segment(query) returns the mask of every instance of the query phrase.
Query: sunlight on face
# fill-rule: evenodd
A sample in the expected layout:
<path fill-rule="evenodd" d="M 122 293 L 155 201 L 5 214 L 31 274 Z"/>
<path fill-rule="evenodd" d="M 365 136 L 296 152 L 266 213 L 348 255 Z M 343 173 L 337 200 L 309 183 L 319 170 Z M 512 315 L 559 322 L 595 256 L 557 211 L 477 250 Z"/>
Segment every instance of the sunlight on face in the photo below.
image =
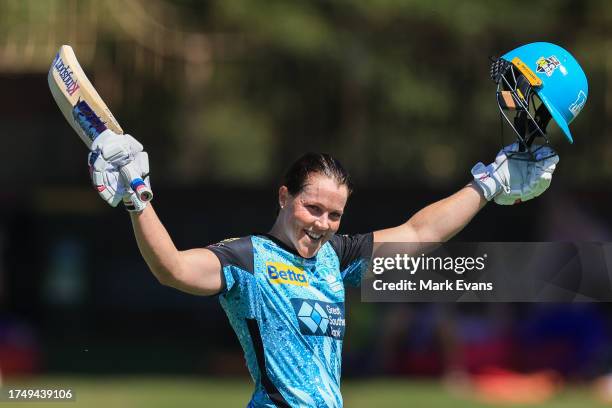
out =
<path fill-rule="evenodd" d="M 318 174 L 309 175 L 307 184 L 302 191 L 294 197 L 287 192 L 284 197 L 281 187 L 281 203 L 285 200 L 284 208 L 279 215 L 282 219 L 282 231 L 284 236 L 302 257 L 309 258 L 315 256 L 323 244 L 328 241 L 339 228 L 341 219 L 348 197 L 348 188 L 344 185 L 339 185 L 334 179 Z"/>

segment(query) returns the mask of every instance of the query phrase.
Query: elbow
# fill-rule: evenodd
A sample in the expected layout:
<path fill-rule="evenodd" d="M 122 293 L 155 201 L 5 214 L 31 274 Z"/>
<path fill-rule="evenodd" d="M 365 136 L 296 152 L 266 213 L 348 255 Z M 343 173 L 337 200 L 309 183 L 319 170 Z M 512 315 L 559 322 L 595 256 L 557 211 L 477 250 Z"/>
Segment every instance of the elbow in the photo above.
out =
<path fill-rule="evenodd" d="M 415 223 L 408 221 L 406 226 L 411 230 L 411 234 L 413 238 L 413 242 L 426 243 L 438 243 L 445 242 L 447 239 L 434 228 L 429 225 L 424 224 L 420 223 Z"/>
<path fill-rule="evenodd" d="M 166 275 L 154 274 L 159 284 L 163 285 L 161 286 L 173 287 L 173 286 L 172 282 L 174 281 L 167 276 Z"/>
<path fill-rule="evenodd" d="M 170 287 L 175 287 L 177 281 L 173 273 L 169 270 L 165 268 L 161 267 L 156 267 L 149 265 L 149 268 L 160 285 Z"/>

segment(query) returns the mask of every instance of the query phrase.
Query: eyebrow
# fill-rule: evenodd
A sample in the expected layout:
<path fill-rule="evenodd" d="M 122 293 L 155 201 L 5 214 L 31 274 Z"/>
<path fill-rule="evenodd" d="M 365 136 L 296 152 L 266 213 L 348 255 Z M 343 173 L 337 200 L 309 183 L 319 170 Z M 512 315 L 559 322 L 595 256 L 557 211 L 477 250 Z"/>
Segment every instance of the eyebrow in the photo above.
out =
<path fill-rule="evenodd" d="M 303 201 L 304 205 L 316 205 L 321 207 L 325 209 L 329 212 L 343 214 L 344 210 L 345 209 L 333 209 L 329 208 L 318 201 L 314 200 L 308 200 L 304 199 Z"/>

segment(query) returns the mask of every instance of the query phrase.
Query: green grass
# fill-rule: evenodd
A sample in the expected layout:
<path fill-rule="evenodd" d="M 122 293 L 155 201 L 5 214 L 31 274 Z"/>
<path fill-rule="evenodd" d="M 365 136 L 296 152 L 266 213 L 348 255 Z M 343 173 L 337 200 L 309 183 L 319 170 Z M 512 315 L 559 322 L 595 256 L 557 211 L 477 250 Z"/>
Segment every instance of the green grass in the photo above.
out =
<path fill-rule="evenodd" d="M 252 386 L 248 379 L 212 380 L 208 378 L 184 377 L 41 377 L 29 380 L 9 380 L 3 387 L 47 387 L 72 388 L 76 396 L 76 402 L 53 402 L 52 407 L 122 408 L 203 407 L 245 407 L 252 391 Z M 379 379 L 366 381 L 345 380 L 342 387 L 346 408 L 372 407 L 376 408 L 397 407 L 439 408 L 444 407 L 460 408 L 469 407 L 488 407 L 492 406 L 465 399 L 459 399 L 450 395 L 438 382 L 389 379 Z M 527 406 L 549 408 L 594 407 L 606 407 L 595 400 L 589 389 L 583 388 L 570 388 L 563 391 L 546 404 Z M 21 403 L 10 404 L 20 408 L 42 408 L 41 402 Z M 6 402 L 2 402 L 0 408 L 9 406 Z"/>

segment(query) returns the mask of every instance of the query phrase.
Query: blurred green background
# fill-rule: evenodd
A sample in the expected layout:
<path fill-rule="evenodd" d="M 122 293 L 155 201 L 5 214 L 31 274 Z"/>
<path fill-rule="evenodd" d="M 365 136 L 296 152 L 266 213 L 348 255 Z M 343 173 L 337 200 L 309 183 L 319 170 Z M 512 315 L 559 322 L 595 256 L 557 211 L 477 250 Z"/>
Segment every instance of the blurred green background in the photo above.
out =
<path fill-rule="evenodd" d="M 69 385 L 75 390 L 75 402 L 52 402 L 52 407 L 65 407 L 84 406 L 94 408 L 102 407 L 161 408 L 174 406 L 195 407 L 236 407 L 245 406 L 252 391 L 250 385 L 243 381 L 194 378 L 147 378 L 119 377 L 110 378 L 79 378 L 63 377 L 46 379 L 41 383 Z M 499 406 L 493 403 L 476 401 L 467 397 L 453 395 L 436 383 L 429 381 L 401 380 L 388 378 L 365 381 L 352 380 L 343 384 L 343 393 L 345 406 L 358 408 L 375 407 L 382 408 L 411 407 L 416 406 L 424 408 L 452 407 L 461 408 L 483 408 Z M 520 404 L 518 406 L 548 408 L 606 407 L 610 405 L 594 400 L 589 389 L 582 387 L 575 387 L 562 392 L 553 399 L 543 404 Z M 29 403 L 20 402 L 15 405 L 24 408 L 34 408 L 42 406 L 40 402 Z M 40 382 L 34 383 L 19 383 L 19 386 L 34 386 Z M 510 403 L 502 406 L 515 406 Z"/>
<path fill-rule="evenodd" d="M 500 128 L 487 57 L 500 55 L 526 42 L 549 41 L 565 46 L 579 59 L 591 83 L 588 105 L 575 122 L 576 146 L 565 145 L 555 125 L 552 132 L 563 157 L 565 183 L 605 186 L 612 172 L 612 141 L 608 136 L 612 114 L 611 9 L 607 0 L 519 2 L 399 0 L 353 1 L 138 1 L 1 0 L 0 5 L 0 71 L 3 88 L 12 96 L 4 101 L 3 126 L 6 135 L 51 131 L 58 136 L 69 133 L 40 83 L 59 45 L 69 43 L 124 128 L 142 140 L 151 153 L 155 182 L 174 186 L 213 182 L 242 185 L 264 185 L 276 181 L 287 164 L 302 151 L 331 151 L 343 161 L 362 185 L 420 182 L 436 188 L 448 188 L 464 182 L 474 160 L 485 160 L 498 148 Z M 2 182 L 32 181 L 59 184 L 82 182 L 86 177 L 75 170 L 82 161 L 82 148 L 66 138 L 65 153 L 45 177 L 33 177 L 26 162 L 18 170 L 10 160 L 3 160 Z M 12 146 L 14 154 L 41 154 L 59 141 L 47 136 L 47 142 Z M 37 121 L 24 130 L 24 119 L 35 113 Z"/>
<path fill-rule="evenodd" d="M 591 87 L 586 107 L 572 125 L 575 143 L 569 146 L 554 123 L 550 125 L 550 138 L 562 157 L 553 184 L 543 197 L 515 208 L 488 207 L 455 239 L 469 241 L 611 241 L 612 223 L 608 208 L 612 198 L 612 3 L 605 0 L 486 1 L 378 0 L 295 1 L 97 0 L 0 0 L 0 130 L 3 142 L 0 176 L 0 363 L 4 384 L 57 384 L 77 389 L 77 406 L 246 406 L 251 387 L 237 341 L 216 300 L 185 295 L 157 284 L 139 255 L 124 211 L 107 207 L 90 187 L 85 148 L 65 122 L 49 93 L 45 75 L 60 44 L 72 45 L 84 69 L 125 130 L 141 140 L 150 156 L 156 208 L 179 248 L 202 246 L 226 238 L 269 229 L 274 219 L 275 192 L 284 169 L 305 151 L 326 151 L 338 157 L 353 175 L 357 189 L 343 221 L 342 232 L 361 232 L 399 224 L 424 205 L 452 193 L 470 179 L 469 169 L 478 161 L 490 162 L 499 148 L 513 140 L 507 127 L 502 138 L 494 84 L 489 78 L 489 58 L 534 41 L 550 41 L 569 49 L 583 65 Z M 612 368 L 610 307 L 606 305 L 376 305 L 359 303 L 359 292 L 349 292 L 343 373 L 346 406 L 478 406 L 478 393 L 442 380 L 457 372 L 477 375 L 494 365 L 526 375 L 551 369 L 556 375 L 545 407 L 599 406 L 591 384 Z M 533 378 L 522 378 L 516 394 L 529 394 Z"/>

